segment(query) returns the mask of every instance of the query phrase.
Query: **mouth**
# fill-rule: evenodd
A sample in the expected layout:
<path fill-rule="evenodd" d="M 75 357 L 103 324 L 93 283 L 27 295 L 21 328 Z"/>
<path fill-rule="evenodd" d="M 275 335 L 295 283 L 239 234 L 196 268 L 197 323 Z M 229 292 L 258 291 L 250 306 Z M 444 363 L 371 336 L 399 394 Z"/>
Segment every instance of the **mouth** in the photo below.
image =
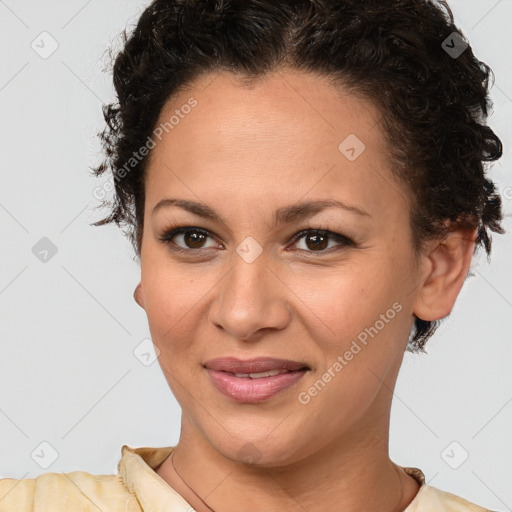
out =
<path fill-rule="evenodd" d="M 259 358 L 248 360 L 241 360 L 234 358 L 221 358 L 208 361 L 203 365 L 216 389 L 226 396 L 240 403 L 257 403 L 267 400 L 289 388 L 299 381 L 311 368 L 303 362 L 271 358 Z"/>

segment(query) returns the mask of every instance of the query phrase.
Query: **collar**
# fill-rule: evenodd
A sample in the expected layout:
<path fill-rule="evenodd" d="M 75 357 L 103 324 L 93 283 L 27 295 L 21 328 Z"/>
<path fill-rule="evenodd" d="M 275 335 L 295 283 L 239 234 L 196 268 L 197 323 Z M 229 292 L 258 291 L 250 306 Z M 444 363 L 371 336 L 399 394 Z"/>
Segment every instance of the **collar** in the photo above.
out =
<path fill-rule="evenodd" d="M 135 496 L 144 512 L 190 512 L 191 505 L 154 471 L 172 451 L 175 447 L 145 447 L 133 448 L 123 444 L 121 449 L 122 457 L 118 465 L 118 471 L 123 483 L 130 493 Z"/>

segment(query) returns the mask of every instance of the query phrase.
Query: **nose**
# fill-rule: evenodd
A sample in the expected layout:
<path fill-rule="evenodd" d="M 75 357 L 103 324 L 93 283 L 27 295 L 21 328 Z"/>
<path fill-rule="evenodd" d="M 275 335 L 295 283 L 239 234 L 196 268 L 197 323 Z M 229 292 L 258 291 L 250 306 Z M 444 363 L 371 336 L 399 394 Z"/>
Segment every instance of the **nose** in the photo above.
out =
<path fill-rule="evenodd" d="M 223 330 L 235 339 L 246 342 L 252 342 L 257 341 L 268 332 L 284 329 L 289 323 L 291 318 L 291 308 L 289 302 L 290 291 L 286 284 L 268 264 L 267 260 L 262 253 L 255 261 L 248 263 L 241 257 L 235 254 L 233 266 L 221 280 L 215 288 L 217 296 L 212 302 L 209 313 L 209 321 L 218 328 Z"/>

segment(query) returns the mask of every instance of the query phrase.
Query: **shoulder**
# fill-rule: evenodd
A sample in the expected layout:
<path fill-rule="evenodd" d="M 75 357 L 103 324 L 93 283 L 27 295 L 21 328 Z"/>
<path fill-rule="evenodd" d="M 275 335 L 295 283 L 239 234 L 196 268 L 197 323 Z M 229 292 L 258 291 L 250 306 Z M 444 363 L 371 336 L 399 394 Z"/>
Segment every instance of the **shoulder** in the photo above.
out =
<path fill-rule="evenodd" d="M 428 512 L 432 511 L 441 512 L 494 512 L 489 509 L 482 507 L 467 500 L 461 497 L 435 487 L 424 484 L 420 489 L 417 495 L 404 512 Z"/>
<path fill-rule="evenodd" d="M 141 510 L 135 497 L 129 493 L 118 475 L 94 475 L 81 471 L 75 471 L 67 473 L 46 473 L 31 479 L 18 479 L 8 478 L 0 479 L 0 512 L 31 512 L 35 510 L 42 512 L 62 512 L 70 510 L 103 510 L 111 512 L 140 512 Z M 86 508 L 86 503 L 91 508 Z"/>

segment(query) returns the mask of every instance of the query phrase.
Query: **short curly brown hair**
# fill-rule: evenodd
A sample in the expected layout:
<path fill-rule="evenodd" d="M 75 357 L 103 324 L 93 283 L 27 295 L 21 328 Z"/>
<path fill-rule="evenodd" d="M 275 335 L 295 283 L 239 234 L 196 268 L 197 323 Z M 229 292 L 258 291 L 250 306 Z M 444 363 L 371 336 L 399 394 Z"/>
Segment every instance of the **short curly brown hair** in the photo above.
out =
<path fill-rule="evenodd" d="M 492 72 L 486 64 L 477 60 L 462 33 L 454 24 L 453 13 L 445 1 L 413 0 L 209 0 L 154 0 L 143 12 L 131 33 L 122 32 L 123 47 L 114 58 L 113 79 L 118 101 L 102 107 L 107 127 L 100 134 L 106 158 L 93 171 L 96 177 L 110 170 L 115 180 L 115 200 L 102 202 L 111 209 L 107 217 L 93 224 L 97 226 L 112 222 L 130 227 L 127 233 L 139 259 L 143 232 L 145 191 L 144 180 L 148 156 L 134 160 L 132 155 L 149 140 L 165 103 L 184 87 L 206 73 L 226 70 L 248 80 L 262 78 L 269 72 L 284 66 L 329 77 L 377 105 L 381 114 L 381 125 L 388 140 L 395 175 L 410 187 L 413 206 L 410 221 L 417 253 L 427 239 L 446 235 L 445 219 L 459 226 L 477 229 L 476 249 L 483 245 L 490 258 L 491 240 L 488 230 L 503 234 L 501 201 L 493 183 L 486 176 L 486 165 L 502 156 L 501 140 L 486 123 L 491 104 L 488 93 Z M 441 321 L 430 322 L 417 318 L 406 349 L 413 352 L 424 351 L 423 346 Z"/>

